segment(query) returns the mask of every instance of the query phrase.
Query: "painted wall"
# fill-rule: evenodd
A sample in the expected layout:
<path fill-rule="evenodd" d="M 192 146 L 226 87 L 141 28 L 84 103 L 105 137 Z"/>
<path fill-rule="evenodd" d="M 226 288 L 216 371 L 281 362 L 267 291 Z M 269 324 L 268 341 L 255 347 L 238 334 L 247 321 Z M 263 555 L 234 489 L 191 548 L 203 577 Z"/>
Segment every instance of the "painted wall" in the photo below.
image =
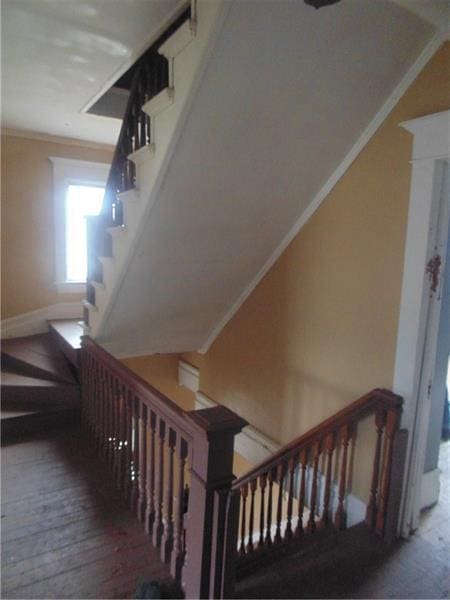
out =
<path fill-rule="evenodd" d="M 446 83 L 450 58 L 450 44 L 446 43 L 435 55 L 401 99 L 388 117 L 323 203 L 221 333 L 206 354 L 186 353 L 181 358 L 200 368 L 200 390 L 216 401 L 231 408 L 273 439 L 285 444 L 374 387 L 392 387 L 411 173 L 410 164 L 412 137 L 398 125 L 402 121 L 448 109 L 450 105 L 450 89 Z M 363 466 L 354 474 L 353 491 L 365 498 L 371 472 L 374 426 L 366 421 L 359 429 L 355 462 L 360 458 Z M 155 385 L 157 375 L 154 371 L 148 378 Z"/>
<path fill-rule="evenodd" d="M 81 299 L 83 295 L 65 294 L 58 294 L 54 284 L 53 189 L 52 166 L 47 157 L 53 156 L 108 163 L 112 160 L 112 148 L 88 147 L 76 141 L 55 138 L 51 141 L 19 137 L 9 135 L 2 135 L 2 153 L 1 162 L 2 184 L 2 318 L 14 316 L 59 302 L 67 302 Z"/>
<path fill-rule="evenodd" d="M 448 78 L 450 59 L 450 44 L 446 43 L 435 55 L 401 99 L 380 128 L 327 198 L 221 333 L 204 357 L 196 357 L 190 353 L 182 358 L 200 365 L 200 389 L 217 402 L 227 405 L 275 440 L 284 443 L 299 435 L 374 387 L 392 387 L 410 185 L 412 136 L 397 125 L 402 121 L 448 109 L 450 105 Z M 367 484 L 370 468 L 354 483 L 357 490 Z M 369 428 L 368 423 L 359 434 L 364 437 Z M 366 446 L 363 453 L 368 457 L 370 448 Z"/>
<path fill-rule="evenodd" d="M 122 359 L 124 364 L 157 389 L 179 405 L 182 409 L 187 411 L 195 409 L 195 394 L 187 388 L 178 385 L 178 355 L 154 355 L 152 356 L 135 357 Z"/>

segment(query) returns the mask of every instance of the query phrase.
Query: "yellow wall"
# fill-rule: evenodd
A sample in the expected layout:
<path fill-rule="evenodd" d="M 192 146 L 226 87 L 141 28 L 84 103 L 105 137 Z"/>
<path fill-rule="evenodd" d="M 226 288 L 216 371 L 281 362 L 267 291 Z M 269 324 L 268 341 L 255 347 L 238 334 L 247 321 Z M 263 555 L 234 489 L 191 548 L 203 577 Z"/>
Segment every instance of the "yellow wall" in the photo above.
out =
<path fill-rule="evenodd" d="M 411 135 L 397 125 L 405 120 L 448 109 L 450 105 L 449 71 L 450 67 L 450 44 L 446 43 L 435 55 L 340 181 L 216 340 L 205 356 L 201 357 L 200 389 L 216 401 L 235 410 L 255 426 L 280 442 L 287 442 L 374 387 L 392 387 L 410 183 Z M 196 362 L 190 354 L 186 360 Z"/>
<path fill-rule="evenodd" d="M 450 107 L 450 89 L 448 82 L 450 63 L 450 43 L 437 52 L 333 190 L 221 333 L 205 356 L 190 352 L 181 357 L 200 369 L 200 390 L 219 403 L 228 406 L 275 440 L 285 444 L 374 387 L 392 387 L 408 208 L 410 180 L 411 135 L 397 125 L 402 121 L 445 110 Z M 352 484 L 355 492 L 366 499 L 371 468 L 374 427 L 366 422 L 360 429 L 356 452 L 362 459 L 365 468 L 359 469 Z M 241 473 L 248 465 L 237 457 L 236 468 Z"/>
<path fill-rule="evenodd" d="M 112 150 L 80 146 L 78 142 L 63 139 L 63 143 L 3 135 L 1 168 L 2 178 L 2 319 L 37 309 L 59 302 L 66 302 L 81 299 L 82 295 L 58 294 L 54 284 L 53 192 L 52 166 L 47 157 L 54 156 L 108 163 L 112 161 Z"/>
<path fill-rule="evenodd" d="M 195 409 L 195 394 L 186 388 L 178 385 L 178 355 L 158 355 L 128 358 L 121 360 L 124 364 L 157 389 L 187 411 Z"/>

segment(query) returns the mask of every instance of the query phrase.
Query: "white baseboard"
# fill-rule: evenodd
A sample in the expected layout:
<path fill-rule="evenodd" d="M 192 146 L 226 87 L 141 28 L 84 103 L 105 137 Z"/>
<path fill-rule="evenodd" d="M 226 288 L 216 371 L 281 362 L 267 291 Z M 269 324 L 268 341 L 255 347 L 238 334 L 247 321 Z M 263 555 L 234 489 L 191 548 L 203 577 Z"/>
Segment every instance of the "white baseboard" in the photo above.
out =
<path fill-rule="evenodd" d="M 281 448 L 281 445 L 270 438 L 263 433 L 252 426 L 248 424 L 235 439 L 235 451 L 252 464 L 256 465 L 264 461 Z M 347 515 L 347 526 L 349 527 L 365 520 L 367 505 L 362 500 L 352 493 L 346 494 L 345 507 Z M 200 391 L 196 393 L 196 410 L 217 406 L 217 403 Z M 325 486 L 325 476 L 321 474 L 318 480 L 318 507 L 323 506 Z M 333 513 L 337 508 L 338 504 L 338 485 L 334 483 L 331 490 L 331 505 Z M 312 481 L 313 469 L 309 466 L 306 473 L 307 489 L 307 498 L 310 494 L 310 488 Z M 294 497 L 298 488 L 298 481 L 294 485 Z"/>
<path fill-rule="evenodd" d="M 199 369 L 182 360 L 178 360 L 178 382 L 180 386 L 183 386 L 196 393 L 199 389 Z"/>
<path fill-rule="evenodd" d="M 48 331 L 47 320 L 56 319 L 80 319 L 84 316 L 81 302 L 64 302 L 55 304 L 36 310 L 5 319 L 1 321 L 1 339 L 16 337 L 20 337 L 42 333 Z"/>
<path fill-rule="evenodd" d="M 421 497 L 420 510 L 427 508 L 434 505 L 438 502 L 440 489 L 440 468 L 435 469 L 423 474 L 421 485 Z"/>

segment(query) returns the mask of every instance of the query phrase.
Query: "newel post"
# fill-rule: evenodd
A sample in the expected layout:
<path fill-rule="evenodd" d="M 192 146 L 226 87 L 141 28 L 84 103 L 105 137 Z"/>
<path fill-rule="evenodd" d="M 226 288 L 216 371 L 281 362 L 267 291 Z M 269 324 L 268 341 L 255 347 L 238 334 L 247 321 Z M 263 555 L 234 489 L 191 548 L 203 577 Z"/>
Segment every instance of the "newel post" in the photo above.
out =
<path fill-rule="evenodd" d="M 186 598 L 215 598 L 220 590 L 222 576 L 227 499 L 233 478 L 232 470 L 234 447 L 234 437 L 248 423 L 226 407 L 218 406 L 211 408 L 191 412 L 186 415 L 192 426 L 193 438 L 193 449 L 186 538 L 187 556 L 182 578 Z"/>

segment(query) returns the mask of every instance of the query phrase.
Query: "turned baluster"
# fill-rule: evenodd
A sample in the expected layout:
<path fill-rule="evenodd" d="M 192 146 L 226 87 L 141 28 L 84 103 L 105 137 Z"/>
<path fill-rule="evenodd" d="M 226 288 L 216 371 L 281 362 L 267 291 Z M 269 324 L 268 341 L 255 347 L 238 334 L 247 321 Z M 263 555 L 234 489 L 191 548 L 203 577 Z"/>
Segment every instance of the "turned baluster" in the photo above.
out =
<path fill-rule="evenodd" d="M 174 478 L 174 457 L 176 442 L 176 432 L 171 428 L 169 428 L 168 441 L 168 469 L 166 486 L 165 507 L 165 523 L 164 532 L 161 549 L 161 560 L 166 563 L 170 562 L 171 554 L 173 546 L 173 534 L 174 530 L 173 515 Z"/>
<path fill-rule="evenodd" d="M 146 486 L 147 484 L 146 494 L 147 502 L 145 516 L 146 533 L 152 534 L 155 514 L 155 449 L 156 427 L 156 417 L 154 412 L 148 409 L 147 420 L 147 454 L 146 463 L 147 467 Z"/>
<path fill-rule="evenodd" d="M 177 582 L 181 581 L 182 568 L 184 564 L 185 555 L 183 538 L 184 530 L 184 515 L 185 509 L 184 496 L 185 474 L 186 463 L 188 447 L 186 442 L 181 436 L 176 448 L 178 460 L 178 474 L 174 526 L 174 541 L 171 562 L 171 575 Z"/>
<path fill-rule="evenodd" d="M 318 484 L 317 477 L 318 479 L 318 469 L 319 459 L 321 451 L 320 443 L 316 442 L 312 448 L 312 462 L 313 470 L 312 479 L 310 500 L 310 504 L 309 508 L 310 512 L 308 521 L 307 526 L 307 533 L 312 533 L 316 530 L 316 526 L 315 517 L 317 500 Z"/>
<path fill-rule="evenodd" d="M 296 530 L 296 535 L 301 535 L 303 532 L 303 515 L 305 506 L 306 492 L 306 481 L 307 459 L 307 453 L 306 448 L 300 452 L 301 478 L 299 498 L 298 507 L 298 520 Z"/>
<path fill-rule="evenodd" d="M 93 438 L 93 427 L 92 408 L 93 386 L 93 371 L 92 373 L 93 357 L 89 354 L 87 358 L 87 362 L 88 378 L 87 376 L 88 384 L 88 402 L 86 414 L 87 414 L 87 428 L 89 439 L 92 440 Z"/>
<path fill-rule="evenodd" d="M 98 375 L 98 363 L 94 358 L 93 365 L 93 383 L 92 398 L 93 420 L 93 443 L 95 448 L 97 448 L 99 434 L 98 417 Z"/>
<path fill-rule="evenodd" d="M 283 463 L 279 463 L 277 467 L 277 482 L 279 487 L 278 490 L 277 506 L 276 525 L 275 542 L 280 543 L 282 539 L 281 536 L 282 509 L 283 497 L 283 490 L 284 468 Z"/>
<path fill-rule="evenodd" d="M 326 436 L 324 447 L 326 454 L 326 473 L 325 480 L 324 501 L 321 525 L 325 527 L 331 522 L 330 510 L 331 491 L 332 469 L 333 452 L 335 445 L 335 437 L 334 433 L 331 433 Z"/>
<path fill-rule="evenodd" d="M 106 449 L 106 441 L 107 437 L 106 428 L 106 404 L 105 381 L 105 369 L 102 365 L 100 372 L 100 388 L 101 410 L 101 435 L 100 442 L 99 453 L 101 457 L 105 457 Z"/>
<path fill-rule="evenodd" d="M 266 545 L 271 546 L 272 544 L 272 538 L 271 533 L 272 521 L 273 499 L 273 492 L 274 472 L 272 468 L 268 473 L 267 478 L 268 476 L 268 493 L 267 510 L 266 535 L 265 539 Z"/>
<path fill-rule="evenodd" d="M 340 475 L 338 498 L 338 506 L 335 515 L 335 520 L 334 520 L 336 528 L 340 530 L 346 528 L 346 513 L 344 505 L 346 490 L 347 466 L 347 460 L 348 448 L 351 436 L 350 425 L 346 425 L 341 429 L 342 447 L 343 452 L 342 457 Z"/>
<path fill-rule="evenodd" d="M 134 399 L 132 392 L 127 390 L 124 398 L 125 426 L 125 435 L 123 443 L 124 445 L 124 465 L 123 490 L 125 499 L 129 500 L 131 495 L 132 475 L 132 406 Z"/>
<path fill-rule="evenodd" d="M 385 532 L 387 506 L 389 495 L 389 491 L 392 463 L 394 437 L 398 429 L 399 423 L 399 415 L 396 411 L 390 410 L 387 414 L 383 450 L 383 459 L 381 472 L 379 498 L 376 519 L 376 531 L 379 535 L 383 536 Z"/>
<path fill-rule="evenodd" d="M 113 390 L 113 412 L 114 416 L 113 441 L 113 446 L 114 450 L 113 457 L 113 476 L 117 483 L 119 483 L 119 473 L 121 457 L 119 443 L 120 445 L 120 384 L 118 379 L 114 377 Z"/>
<path fill-rule="evenodd" d="M 123 492 L 126 488 L 126 479 L 127 475 L 126 458 L 127 419 L 126 412 L 126 401 L 127 391 L 124 385 L 122 386 L 120 395 L 118 399 L 119 401 L 119 449 L 118 472 L 118 483 L 119 487 Z"/>
<path fill-rule="evenodd" d="M 130 504 L 130 508 L 132 511 L 136 511 L 138 498 L 138 480 L 140 468 L 139 461 L 139 447 L 140 441 L 139 437 L 138 416 L 138 398 L 133 396 L 131 404 L 131 474 L 130 497 L 129 496 Z"/>
<path fill-rule="evenodd" d="M 259 477 L 260 494 L 261 498 L 260 513 L 260 521 L 259 525 L 260 529 L 259 536 L 258 548 L 262 549 L 264 546 L 264 539 L 265 517 L 265 492 L 267 481 L 267 474 L 264 474 Z"/>
<path fill-rule="evenodd" d="M 155 520 L 153 532 L 153 545 L 160 548 L 162 536 L 164 530 L 163 515 L 163 509 L 164 471 L 164 452 L 166 429 L 165 421 L 160 418 L 158 420 L 158 436 L 159 440 L 158 457 L 158 461 L 155 480 L 156 493 L 155 512 Z"/>
<path fill-rule="evenodd" d="M 242 557 L 246 552 L 245 542 L 246 532 L 246 512 L 247 508 L 246 508 L 248 492 L 248 483 L 244 483 L 240 489 L 241 499 L 242 499 L 241 510 L 241 538 L 240 542 L 239 553 Z"/>
<path fill-rule="evenodd" d="M 107 408 L 106 421 L 106 441 L 107 445 L 106 452 L 106 462 L 108 465 L 111 463 L 113 455 L 112 430 L 112 418 L 113 406 L 111 389 L 112 383 L 112 376 L 109 370 L 106 374 L 106 399 L 107 403 L 106 410 Z"/>
<path fill-rule="evenodd" d="M 296 463 L 296 456 L 291 456 L 288 463 L 289 481 L 288 492 L 287 515 L 287 522 L 285 534 L 285 538 L 288 539 L 292 538 L 293 533 L 292 530 L 292 517 L 293 507 L 294 485 L 294 479 Z"/>
<path fill-rule="evenodd" d="M 137 512 L 138 519 L 142 522 L 145 520 L 146 494 L 146 484 L 147 468 L 146 463 L 147 451 L 146 447 L 147 443 L 146 429 L 147 413 L 147 409 L 144 403 L 139 399 L 139 423 L 138 427 L 139 431 L 139 445 L 138 449 L 139 455 L 138 491 Z"/>
<path fill-rule="evenodd" d="M 139 104 L 140 100 L 140 93 L 135 94 L 135 99 L 133 109 L 133 136 L 132 151 L 134 152 L 138 150 L 139 146 L 139 114 L 140 108 Z"/>
<path fill-rule="evenodd" d="M 251 552 L 254 550 L 253 540 L 254 524 L 254 513 L 255 495 L 257 487 L 257 479 L 253 479 L 250 483 L 250 504 L 249 527 L 249 537 L 247 550 Z"/>
<path fill-rule="evenodd" d="M 375 416 L 376 436 L 376 445 L 374 457 L 373 469 L 369 500 L 366 513 L 366 523 L 371 529 L 375 528 L 377 511 L 378 490 L 380 475 L 382 440 L 383 430 L 386 424 L 386 412 L 383 410 L 378 410 Z"/>

